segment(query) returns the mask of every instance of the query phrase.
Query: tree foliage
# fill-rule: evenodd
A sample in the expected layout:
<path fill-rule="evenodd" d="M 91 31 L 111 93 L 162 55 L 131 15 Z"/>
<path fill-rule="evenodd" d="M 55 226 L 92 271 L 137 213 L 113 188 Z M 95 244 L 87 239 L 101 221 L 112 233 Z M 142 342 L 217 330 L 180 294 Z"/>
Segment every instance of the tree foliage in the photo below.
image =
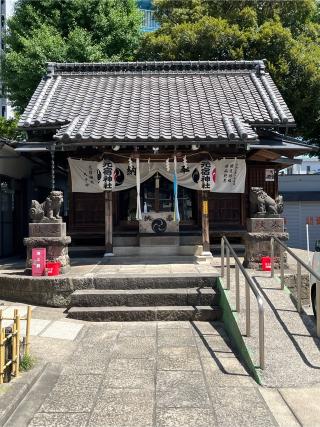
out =
<path fill-rule="evenodd" d="M 46 71 L 46 62 L 97 62 L 117 60 L 130 60 L 134 51 L 138 44 L 140 35 L 141 15 L 134 0 L 18 0 L 13 18 L 9 22 L 9 28 L 6 40 L 7 45 L 5 55 L 2 62 L 2 72 L 8 92 L 14 106 L 19 111 L 24 109 L 37 84 Z"/>
<path fill-rule="evenodd" d="M 161 60 L 219 60 L 266 59 L 266 65 L 294 115 L 298 126 L 297 132 L 306 139 L 320 144 L 320 7 L 316 0 L 294 0 L 290 1 L 274 0 L 240 0 L 236 1 L 222 0 L 154 0 L 157 18 L 161 25 L 160 29 L 153 33 L 146 34 L 138 52 L 138 59 Z"/>
<path fill-rule="evenodd" d="M 18 118 L 6 119 L 5 118 L 0 116 L 0 139 L 7 140 L 14 140 L 22 138 L 22 133 L 17 128 Z"/>

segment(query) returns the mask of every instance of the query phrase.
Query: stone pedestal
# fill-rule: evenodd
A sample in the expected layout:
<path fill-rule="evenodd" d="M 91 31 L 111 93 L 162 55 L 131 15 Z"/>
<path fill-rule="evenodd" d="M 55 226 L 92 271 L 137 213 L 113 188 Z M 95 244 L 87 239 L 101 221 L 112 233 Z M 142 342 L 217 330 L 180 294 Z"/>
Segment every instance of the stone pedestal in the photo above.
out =
<path fill-rule="evenodd" d="M 267 256 L 271 256 L 271 236 L 276 237 L 280 240 L 284 241 L 288 240 L 288 234 L 284 230 L 284 218 L 279 218 L 275 217 L 267 217 L 263 218 L 259 217 L 251 218 L 247 220 L 247 232 L 244 238 L 245 244 L 245 254 L 244 265 L 246 268 L 261 269 L 261 258 Z M 274 259 L 274 268 L 280 268 L 280 250 L 279 245 L 275 244 Z M 286 254 L 284 254 L 285 258 L 285 267 L 286 265 Z"/>
<path fill-rule="evenodd" d="M 32 249 L 42 247 L 46 248 L 47 261 L 60 262 L 61 266 L 61 274 L 66 273 L 70 268 L 70 261 L 68 253 L 68 246 L 71 242 L 71 237 L 66 235 L 66 224 L 61 222 L 57 222 L 53 223 L 29 223 L 29 237 L 24 239 L 24 243 L 27 248 L 26 273 L 30 274 L 32 267 Z"/>

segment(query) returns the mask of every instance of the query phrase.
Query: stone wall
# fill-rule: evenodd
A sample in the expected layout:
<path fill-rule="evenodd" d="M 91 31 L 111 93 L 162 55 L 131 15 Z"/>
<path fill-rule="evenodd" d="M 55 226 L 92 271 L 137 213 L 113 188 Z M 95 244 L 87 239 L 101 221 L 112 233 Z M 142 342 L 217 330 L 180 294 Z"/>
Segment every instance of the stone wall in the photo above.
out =
<path fill-rule="evenodd" d="M 55 307 L 67 307 L 70 303 L 70 295 L 76 290 L 93 288 L 93 278 L 88 277 L 84 278 L 78 277 L 77 278 L 56 276 L 48 277 L 36 277 L 21 275 L 0 275 L 0 294 L 3 299 L 37 305 L 43 305 Z"/>

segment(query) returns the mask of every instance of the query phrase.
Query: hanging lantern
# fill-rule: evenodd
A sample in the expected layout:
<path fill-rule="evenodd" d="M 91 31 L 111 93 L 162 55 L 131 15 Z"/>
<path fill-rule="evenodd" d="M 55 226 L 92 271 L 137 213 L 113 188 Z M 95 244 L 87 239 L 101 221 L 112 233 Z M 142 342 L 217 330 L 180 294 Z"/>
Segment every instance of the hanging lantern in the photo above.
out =
<path fill-rule="evenodd" d="M 166 160 L 166 168 L 167 172 L 170 172 L 170 161 L 168 157 Z"/>

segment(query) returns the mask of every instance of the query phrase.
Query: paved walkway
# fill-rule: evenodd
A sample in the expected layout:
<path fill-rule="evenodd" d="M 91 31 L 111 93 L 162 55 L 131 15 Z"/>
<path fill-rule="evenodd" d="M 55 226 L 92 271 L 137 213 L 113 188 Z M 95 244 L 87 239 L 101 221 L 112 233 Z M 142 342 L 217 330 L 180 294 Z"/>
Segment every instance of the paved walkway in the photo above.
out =
<path fill-rule="evenodd" d="M 39 381 L 38 388 L 42 389 L 42 395 L 36 385 L 6 426 L 106 426 L 110 427 L 193 426 L 201 427 L 216 426 L 268 426 L 277 424 L 262 396 L 257 385 L 251 378 L 234 354 L 222 327 L 219 323 L 213 325 L 205 322 L 136 322 L 128 323 L 87 324 L 83 333 L 79 335 L 76 347 L 62 367 L 52 364 Z M 48 385 L 44 388 L 42 382 Z"/>
<path fill-rule="evenodd" d="M 62 309 L 33 307 L 33 321 L 47 320 L 51 326 L 55 325 L 55 337 L 48 337 L 43 332 L 33 335 L 31 341 L 32 354 L 40 361 L 49 362 L 47 368 L 6 425 L 11 427 L 36 426 L 79 426 L 140 427 L 149 426 L 167 427 L 262 426 L 320 426 L 320 384 L 309 387 L 302 380 L 299 387 L 266 388 L 258 386 L 248 374 L 232 350 L 221 323 L 195 322 L 125 322 L 97 323 L 81 322 L 66 318 Z M 64 334 L 66 323 L 73 334 Z"/>
<path fill-rule="evenodd" d="M 59 320 L 56 320 L 50 316 L 50 308 L 46 308 L 42 310 L 44 312 L 43 319 L 37 317 L 41 317 L 41 309 L 31 305 L 32 315 L 32 320 L 30 330 L 31 337 L 39 336 L 40 337 L 60 339 L 73 341 L 77 336 L 83 326 L 83 323 L 77 322 L 70 322 L 69 319 L 60 319 L 60 310 L 58 311 L 53 309 L 51 313 L 58 313 Z M 12 318 L 14 314 L 14 310 L 17 308 L 20 318 L 25 319 L 27 312 L 27 306 L 23 304 L 3 302 L 0 301 L 0 310 L 2 310 L 3 317 L 7 319 Z M 21 320 L 20 324 L 21 330 L 21 335 L 25 337 L 26 331 L 26 320 Z M 3 320 L 3 326 L 5 327 L 13 325 L 13 320 Z"/>
<path fill-rule="evenodd" d="M 161 258 L 161 257 L 145 260 L 142 257 L 138 258 L 129 258 L 129 261 L 122 257 L 116 257 L 106 258 L 102 257 L 94 258 L 71 258 L 71 268 L 69 272 L 61 277 L 91 277 L 95 275 L 106 277 L 125 277 L 132 276 L 136 277 L 152 275 L 161 276 L 181 276 L 181 274 L 188 276 L 195 276 L 204 275 L 217 276 L 219 272 L 210 264 L 205 262 L 201 263 L 193 262 L 191 256 L 189 261 L 182 256 L 180 262 L 178 257 L 173 257 L 174 261 L 169 260 L 173 258 L 169 256 Z M 13 258 L 8 260 L 0 265 L 0 275 L 24 274 L 25 262 L 20 259 Z"/>

